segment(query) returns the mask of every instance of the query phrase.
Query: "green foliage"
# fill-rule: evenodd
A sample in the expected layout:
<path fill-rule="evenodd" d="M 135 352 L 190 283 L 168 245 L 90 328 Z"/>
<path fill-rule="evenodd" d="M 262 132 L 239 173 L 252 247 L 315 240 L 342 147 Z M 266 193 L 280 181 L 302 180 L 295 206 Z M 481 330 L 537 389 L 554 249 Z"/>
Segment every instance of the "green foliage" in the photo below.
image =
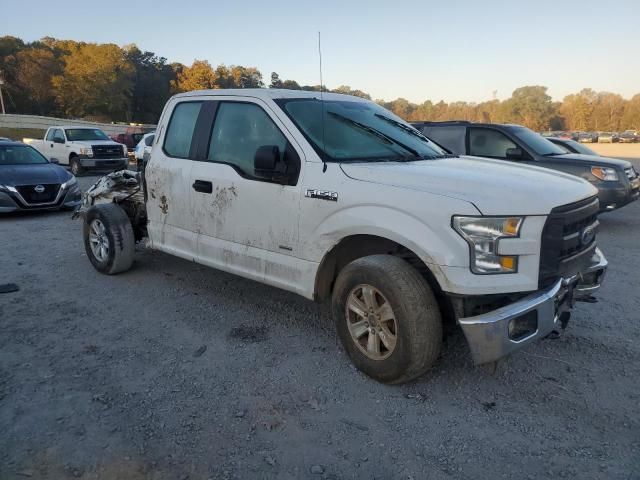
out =
<path fill-rule="evenodd" d="M 23 138 L 28 138 L 43 139 L 46 130 L 42 129 L 24 128 L 12 128 L 0 127 L 0 137 L 5 137 L 11 139 L 11 140 L 22 141 Z"/>
<path fill-rule="evenodd" d="M 215 67 L 204 60 L 196 60 L 189 66 L 178 63 L 168 64 L 166 59 L 151 52 L 144 52 L 134 45 L 94 44 L 46 37 L 28 44 L 15 36 L 0 37 L 0 71 L 6 83 L 3 88 L 8 112 L 90 118 L 105 121 L 157 122 L 166 101 L 174 93 L 205 89 L 236 88 L 260 88 L 265 87 L 261 73 L 257 68 L 222 64 Z M 431 101 L 416 104 L 402 98 L 391 101 L 376 101 L 408 121 L 464 120 L 497 123 L 519 123 L 536 130 L 609 130 L 640 129 L 640 93 L 627 101 L 617 94 L 586 89 L 565 97 L 562 102 L 553 102 L 545 86 L 524 86 L 515 90 L 510 98 L 502 101 L 496 99 L 480 103 Z M 269 88 L 311 91 L 328 91 L 371 99 L 366 92 L 343 85 L 331 90 L 319 85 L 301 85 L 293 79 L 281 79 L 277 72 L 271 72 Z"/>
<path fill-rule="evenodd" d="M 134 82 L 135 68 L 127 59 L 124 51 L 115 44 L 93 44 L 79 43 L 70 47 L 69 53 L 63 57 L 64 66 L 62 73 L 52 77 L 51 82 L 56 92 L 56 102 L 65 116 L 76 117 L 83 117 L 91 114 L 105 119 L 118 118 L 127 118 L 131 105 L 131 98 Z"/>

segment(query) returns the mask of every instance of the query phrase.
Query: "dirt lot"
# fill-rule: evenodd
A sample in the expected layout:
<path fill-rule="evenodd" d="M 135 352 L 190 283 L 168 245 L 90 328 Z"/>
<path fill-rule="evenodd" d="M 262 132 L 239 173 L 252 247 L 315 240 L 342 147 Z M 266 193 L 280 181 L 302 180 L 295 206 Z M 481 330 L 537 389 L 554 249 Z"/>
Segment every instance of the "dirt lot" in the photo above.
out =
<path fill-rule="evenodd" d="M 625 144 L 617 143 L 597 143 L 595 144 L 586 144 L 586 146 L 603 156 L 633 160 L 640 158 L 640 143 Z"/>
<path fill-rule="evenodd" d="M 637 479 L 640 471 L 640 361 L 640 298 L 638 291 L 640 260 L 640 206 L 640 202 L 601 217 L 599 241 L 611 264 L 598 304 L 578 304 L 566 333 L 558 339 L 546 340 L 509 359 L 496 374 L 472 366 L 461 334 L 448 337 L 440 364 L 417 382 L 395 388 L 377 384 L 355 370 L 339 346 L 326 309 L 291 294 L 158 253 L 140 250 L 133 271 L 109 278 L 94 271 L 83 252 L 79 221 L 71 221 L 68 213 L 19 215 L 0 219 L 0 283 L 17 282 L 21 291 L 0 295 L 0 478 L 167 479 L 303 478 L 454 479 L 540 478 Z"/>

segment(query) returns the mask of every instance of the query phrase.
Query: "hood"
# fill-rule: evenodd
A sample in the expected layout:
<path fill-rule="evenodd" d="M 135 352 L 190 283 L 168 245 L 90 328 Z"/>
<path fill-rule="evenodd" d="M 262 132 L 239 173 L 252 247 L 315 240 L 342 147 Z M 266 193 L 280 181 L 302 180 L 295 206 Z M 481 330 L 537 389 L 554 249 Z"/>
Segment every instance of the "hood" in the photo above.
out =
<path fill-rule="evenodd" d="M 46 164 L 14 165 L 6 165 L 0 166 L 0 184 L 12 186 L 21 185 L 48 184 L 52 184 L 63 183 L 72 178 L 72 175 L 59 165 L 48 163 Z"/>
<path fill-rule="evenodd" d="M 87 145 L 87 146 L 92 145 L 106 145 L 110 146 L 119 145 L 123 145 L 122 143 L 116 142 L 112 140 L 78 140 L 76 141 L 71 141 L 68 143 Z"/>
<path fill-rule="evenodd" d="M 569 163 L 578 165 L 595 166 L 602 166 L 615 167 L 623 169 L 630 168 L 632 164 L 625 160 L 618 159 L 593 155 L 571 153 L 569 154 L 559 155 L 546 158 L 553 159 L 560 159 L 565 160 Z"/>
<path fill-rule="evenodd" d="M 556 171 L 533 166 L 512 164 L 504 161 L 462 156 L 463 157 L 409 162 L 342 163 L 341 167 L 345 174 L 352 179 L 402 188 L 408 188 L 471 202 L 483 215 L 546 215 L 555 207 L 578 201 L 597 194 L 597 190 L 587 182 L 575 176 Z"/>

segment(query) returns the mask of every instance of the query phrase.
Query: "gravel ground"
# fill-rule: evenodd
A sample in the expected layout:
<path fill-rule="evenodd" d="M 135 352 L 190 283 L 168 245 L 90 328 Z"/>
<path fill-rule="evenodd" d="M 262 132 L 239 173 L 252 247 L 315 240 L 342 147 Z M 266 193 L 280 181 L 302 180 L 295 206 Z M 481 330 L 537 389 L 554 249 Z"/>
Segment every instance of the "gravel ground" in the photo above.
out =
<path fill-rule="evenodd" d="M 139 249 L 132 271 L 109 278 L 94 271 L 84 253 L 78 221 L 72 221 L 68 212 L 0 217 L 0 283 L 15 282 L 21 291 L 0 295 L 0 478 L 166 479 L 305 478 L 453 479 L 540 478 L 619 479 L 640 478 L 639 354 L 640 206 L 640 202 L 601 217 L 600 244 L 611 264 L 597 304 L 578 304 L 566 333 L 558 339 L 543 341 L 508 359 L 495 374 L 473 366 L 461 333 L 448 338 L 439 365 L 413 384 L 391 387 L 377 384 L 354 369 L 339 345 L 326 306 L 314 304 L 292 294 L 203 267 L 164 254 Z M 80 179 L 86 187 L 94 178 Z"/>

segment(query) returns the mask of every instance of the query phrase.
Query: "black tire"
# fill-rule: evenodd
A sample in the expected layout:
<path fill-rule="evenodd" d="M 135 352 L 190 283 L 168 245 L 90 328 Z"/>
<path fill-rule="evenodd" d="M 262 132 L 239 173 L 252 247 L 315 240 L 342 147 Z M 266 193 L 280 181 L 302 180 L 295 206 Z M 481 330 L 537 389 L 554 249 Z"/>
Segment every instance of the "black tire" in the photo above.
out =
<path fill-rule="evenodd" d="M 95 269 L 102 273 L 111 275 L 126 271 L 132 266 L 135 247 L 135 239 L 131 222 L 123 209 L 115 203 L 92 206 L 86 213 L 83 228 L 83 235 L 86 253 Z M 104 235 L 108 243 L 108 248 L 104 259 L 98 258 L 92 249 L 90 237 L 95 219 L 104 227 Z"/>
<path fill-rule="evenodd" d="M 335 283 L 332 299 L 332 310 L 338 334 L 345 349 L 356 367 L 367 375 L 383 383 L 396 384 L 407 382 L 421 375 L 438 360 L 442 343 L 442 318 L 437 301 L 429 285 L 416 269 L 400 258 L 389 255 L 374 255 L 355 260 L 342 269 Z M 385 359 L 373 359 L 363 353 L 350 332 L 347 308 L 347 301 L 351 294 L 363 285 L 370 285 L 380 293 L 384 301 L 388 302 L 393 311 L 396 326 L 394 347 Z"/>
<path fill-rule="evenodd" d="M 73 156 L 72 158 L 71 156 L 69 163 L 71 172 L 76 176 L 80 176 L 84 173 L 84 169 L 81 165 L 77 156 Z"/>

